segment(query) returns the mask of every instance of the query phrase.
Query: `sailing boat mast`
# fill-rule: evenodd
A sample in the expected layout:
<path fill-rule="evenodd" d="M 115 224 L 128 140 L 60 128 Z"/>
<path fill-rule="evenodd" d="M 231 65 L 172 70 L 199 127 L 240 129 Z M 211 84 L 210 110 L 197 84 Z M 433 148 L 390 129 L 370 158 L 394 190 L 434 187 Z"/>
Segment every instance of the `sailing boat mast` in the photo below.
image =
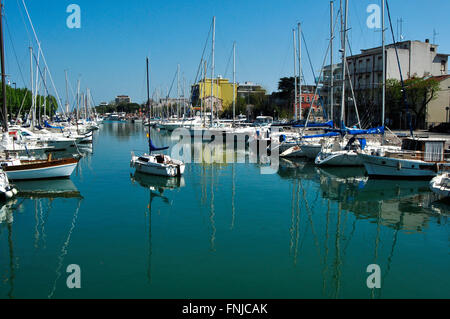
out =
<path fill-rule="evenodd" d="M 184 76 L 184 73 L 183 76 L 183 120 L 185 119 L 186 115 L 186 80 Z"/>
<path fill-rule="evenodd" d="M 213 89 L 214 83 L 214 73 L 215 59 L 214 55 L 215 45 L 215 15 L 213 18 L 213 26 L 212 45 L 212 64 L 211 83 L 211 100 L 210 104 L 211 108 L 210 117 L 210 127 L 213 123 L 213 112 L 214 114 L 213 107 L 213 97 L 214 93 Z"/>
<path fill-rule="evenodd" d="M 348 9 L 348 0 L 346 0 L 344 21 L 342 33 L 342 84 L 341 105 L 341 110 L 340 125 L 341 129 L 344 124 L 345 108 L 345 79 L 346 71 L 345 73 L 346 67 L 345 69 L 346 59 L 346 31 L 347 27 Z"/>
<path fill-rule="evenodd" d="M 334 36 L 333 23 L 334 18 L 333 15 L 333 8 L 334 2 L 330 0 L 330 117 L 333 122 L 333 128 L 334 126 L 333 110 L 334 106 L 334 86 L 333 88 L 334 82 L 333 84 L 334 80 L 333 53 L 333 40 Z"/>
<path fill-rule="evenodd" d="M 177 67 L 177 117 L 179 120 L 180 116 L 180 64 L 178 64 Z"/>
<path fill-rule="evenodd" d="M 32 119 L 32 115 L 30 120 L 30 116 L 32 113 L 34 109 L 34 88 L 33 69 L 33 49 L 30 45 L 29 49 L 30 53 L 30 73 L 31 91 L 31 107 L 29 113 L 27 117 L 27 122 L 29 119 L 32 130 L 34 127 Z"/>
<path fill-rule="evenodd" d="M 384 35 L 385 29 L 385 0 L 381 0 L 382 2 L 382 64 L 383 62 L 382 69 L 382 122 L 381 124 L 384 129 L 385 122 L 385 101 L 386 79 L 386 65 L 385 44 L 385 33 Z M 383 131 L 383 137 L 384 135 L 384 130 Z"/>
<path fill-rule="evenodd" d="M 3 121 L 2 125 L 3 127 L 3 131 L 6 132 L 8 131 L 8 117 L 7 110 L 6 85 L 5 62 L 4 46 L 3 29 L 3 4 L 1 0 L 0 1 L 0 35 L 1 57 L 1 67 L 2 89 L 2 104 Z"/>
<path fill-rule="evenodd" d="M 299 73 L 298 79 L 299 91 L 298 96 L 299 94 L 298 101 L 299 107 L 298 116 L 301 121 L 302 117 L 302 85 L 301 81 L 302 77 L 301 55 L 301 23 L 298 23 L 298 32 L 297 36 L 298 44 L 298 65 L 299 63 L 298 70 L 298 75 Z"/>
<path fill-rule="evenodd" d="M 150 124 L 150 102 L 149 89 L 150 91 L 149 82 L 149 60 L 147 56 L 146 61 L 146 65 L 147 83 L 147 116 Z M 149 155 L 151 152 L 151 143 L 150 132 L 150 128 L 151 126 L 149 124 L 148 129 L 148 139 L 149 151 Z"/>
<path fill-rule="evenodd" d="M 79 134 L 78 122 L 79 118 L 79 108 L 80 98 L 79 96 L 80 92 L 79 94 L 80 88 L 80 81 L 78 78 L 77 87 L 77 103 L 76 116 L 76 120 L 77 134 Z"/>
<path fill-rule="evenodd" d="M 65 70 L 65 75 L 66 91 L 66 104 L 65 102 L 66 110 L 66 114 L 69 114 L 69 104 L 68 100 L 69 102 L 68 93 L 68 77 L 67 70 Z"/>
<path fill-rule="evenodd" d="M 294 110 L 295 122 L 298 118 L 297 109 L 297 76 L 296 69 L 297 71 L 296 63 L 297 57 L 296 38 L 296 32 L 294 27 L 293 32 L 293 38 L 294 58 Z"/>
<path fill-rule="evenodd" d="M 235 114 L 236 96 L 236 75 L 235 60 L 235 56 L 236 42 L 234 42 L 233 45 L 233 127 L 235 127 L 235 118 L 236 114 Z"/>
<path fill-rule="evenodd" d="M 47 74 L 47 70 L 45 66 L 44 68 L 44 95 L 45 93 L 44 100 L 44 115 L 46 118 L 47 114 L 47 109 L 46 111 L 47 105 L 47 100 L 48 94 L 46 80 Z"/>
<path fill-rule="evenodd" d="M 206 91 L 206 87 L 207 69 L 207 63 L 205 59 L 204 63 L 204 67 L 203 70 L 204 74 L 203 87 L 202 94 L 203 92 L 202 106 L 202 113 L 203 123 L 203 127 L 206 127 L 206 105 L 203 105 L 205 103 Z"/>

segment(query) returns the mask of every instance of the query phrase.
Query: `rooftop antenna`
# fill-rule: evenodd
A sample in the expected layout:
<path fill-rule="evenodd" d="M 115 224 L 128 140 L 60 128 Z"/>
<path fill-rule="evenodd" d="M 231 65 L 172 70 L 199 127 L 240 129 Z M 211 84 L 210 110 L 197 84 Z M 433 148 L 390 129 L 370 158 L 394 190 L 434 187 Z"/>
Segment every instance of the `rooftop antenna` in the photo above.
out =
<path fill-rule="evenodd" d="M 440 34 L 439 33 L 438 34 L 434 28 L 433 29 L 433 44 L 436 44 L 436 36 Z"/>
<path fill-rule="evenodd" d="M 402 40 L 404 39 L 403 30 L 403 23 L 404 21 L 402 17 L 398 19 L 397 20 L 397 39 Z"/>

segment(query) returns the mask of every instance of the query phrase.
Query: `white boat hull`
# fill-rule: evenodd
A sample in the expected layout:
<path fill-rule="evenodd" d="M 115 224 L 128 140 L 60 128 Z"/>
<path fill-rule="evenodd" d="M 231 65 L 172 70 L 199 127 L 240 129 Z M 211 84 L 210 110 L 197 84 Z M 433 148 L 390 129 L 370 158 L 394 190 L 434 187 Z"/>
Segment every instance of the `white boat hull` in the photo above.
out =
<path fill-rule="evenodd" d="M 10 180 L 25 180 L 42 179 L 65 178 L 70 177 L 78 163 L 71 163 L 67 164 L 49 167 L 45 167 L 41 168 L 20 170 L 9 171 L 5 172 Z"/>
<path fill-rule="evenodd" d="M 171 177 L 180 176 L 184 174 L 185 164 L 180 161 L 171 160 L 175 163 L 171 164 L 165 164 L 149 162 L 142 162 L 138 156 L 132 156 L 130 166 L 135 168 L 137 172 L 147 174 L 160 176 Z"/>
<path fill-rule="evenodd" d="M 305 157 L 304 150 L 303 152 L 303 147 L 299 145 L 296 145 L 288 149 L 280 154 L 281 157 Z"/>
<path fill-rule="evenodd" d="M 65 141 L 62 140 L 58 141 L 59 140 L 53 141 L 47 141 L 48 146 L 53 147 L 53 150 L 64 150 L 68 149 L 73 146 L 75 146 L 75 139 L 71 140 Z"/>
<path fill-rule="evenodd" d="M 435 163 L 421 161 L 419 160 L 409 160 L 379 156 L 369 155 L 360 153 L 358 155 L 362 161 L 365 168 L 370 177 L 381 178 L 393 178 L 416 179 L 430 179 L 437 175 L 439 169 Z"/>
<path fill-rule="evenodd" d="M 321 166 L 363 166 L 363 162 L 356 152 L 350 151 L 337 151 L 339 152 L 325 153 L 319 153 L 315 160 L 315 164 Z"/>
<path fill-rule="evenodd" d="M 304 156 L 308 158 L 309 159 L 314 160 L 318 155 L 321 152 L 322 146 L 321 144 L 303 144 L 302 147 Z"/>

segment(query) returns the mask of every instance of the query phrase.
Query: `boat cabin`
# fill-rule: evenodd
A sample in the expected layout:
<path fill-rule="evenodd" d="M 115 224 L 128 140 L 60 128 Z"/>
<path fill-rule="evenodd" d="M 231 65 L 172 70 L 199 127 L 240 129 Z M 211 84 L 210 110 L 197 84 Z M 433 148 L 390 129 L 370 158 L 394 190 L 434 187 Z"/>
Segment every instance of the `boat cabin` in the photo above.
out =
<path fill-rule="evenodd" d="M 440 162 L 444 161 L 445 140 L 431 139 L 406 138 L 402 142 L 402 150 L 406 151 L 416 154 L 416 158 L 427 162 Z"/>

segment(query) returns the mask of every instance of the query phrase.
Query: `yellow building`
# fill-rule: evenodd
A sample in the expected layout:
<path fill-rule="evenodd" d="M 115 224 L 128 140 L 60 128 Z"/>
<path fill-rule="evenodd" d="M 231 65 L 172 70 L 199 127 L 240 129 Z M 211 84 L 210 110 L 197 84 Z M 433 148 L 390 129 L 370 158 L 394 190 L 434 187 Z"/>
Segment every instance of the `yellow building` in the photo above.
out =
<path fill-rule="evenodd" d="M 232 105 L 233 99 L 233 83 L 230 83 L 228 79 L 224 79 L 219 77 L 213 80 L 213 95 L 214 107 L 220 111 Z M 199 107 L 201 103 L 201 100 L 203 100 L 207 110 L 210 106 L 211 96 L 211 79 L 206 78 L 206 82 L 204 78 L 192 87 L 192 101 L 194 106 Z M 238 86 L 236 82 L 235 89 L 236 87 L 235 96 L 237 96 L 237 88 Z"/>

